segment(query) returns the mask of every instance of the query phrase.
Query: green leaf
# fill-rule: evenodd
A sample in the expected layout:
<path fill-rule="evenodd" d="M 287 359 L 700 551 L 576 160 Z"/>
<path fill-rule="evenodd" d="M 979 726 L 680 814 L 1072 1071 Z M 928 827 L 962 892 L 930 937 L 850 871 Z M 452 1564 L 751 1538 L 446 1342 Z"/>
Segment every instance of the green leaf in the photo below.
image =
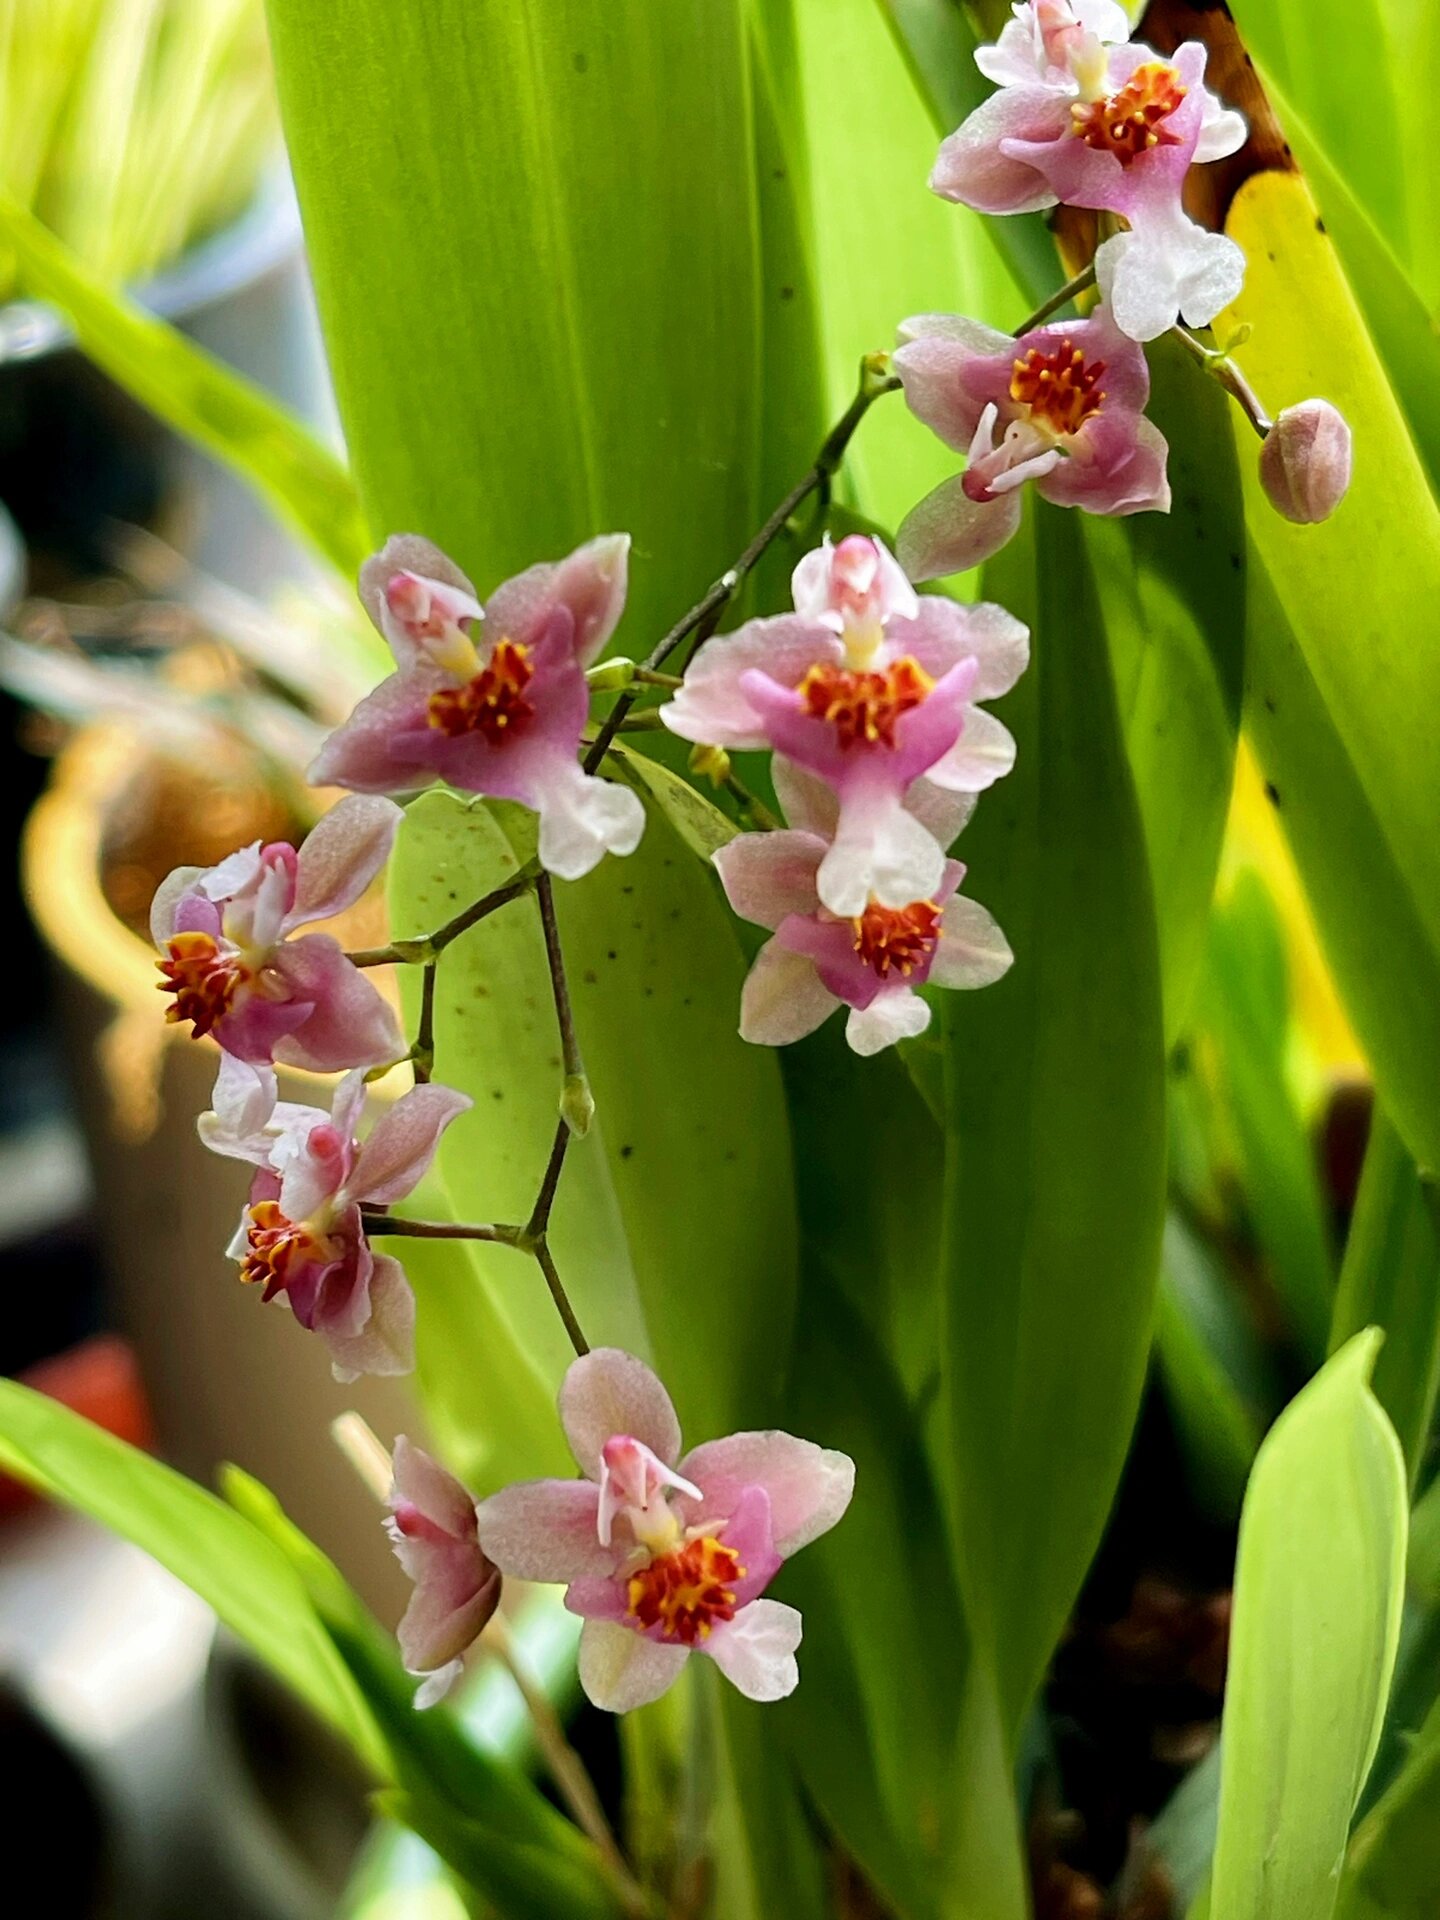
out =
<path fill-rule="evenodd" d="M 1247 508 L 1251 533 L 1318 693 L 1394 866 L 1408 889 L 1410 911 L 1432 946 L 1440 942 L 1440 839 L 1433 830 L 1440 804 L 1440 763 L 1428 717 L 1440 699 L 1440 655 L 1415 643 L 1415 610 L 1440 598 L 1440 513 L 1398 407 L 1304 183 L 1297 176 L 1263 173 L 1246 180 L 1231 205 L 1226 228 L 1248 253 L 1247 285 L 1230 314 L 1254 329 L 1244 351 L 1245 370 L 1274 410 L 1317 392 L 1331 399 L 1357 426 L 1353 483 L 1340 511 L 1322 527 L 1296 527 L 1271 510 L 1248 459 Z M 1436 1164 L 1438 1053 L 1423 1054 L 1414 1033 L 1404 1040 L 1430 1082 L 1424 1102 L 1387 1087 L 1387 1103 L 1418 1160 Z M 1372 919 L 1377 909 L 1364 870 L 1352 870 L 1351 916 Z M 1376 1066 L 1384 1085 L 1393 1045 L 1377 1048 Z M 1369 1042 L 1362 1007 L 1356 1007 L 1356 1025 Z M 1279 724 L 1288 730 L 1300 717 L 1292 709 Z"/>
<path fill-rule="evenodd" d="M 1381 1336 L 1371 1328 L 1341 1349 L 1280 1417 L 1258 1456 L 1241 1521 L 1229 1670 L 1223 1726 L 1221 1798 L 1210 1911 L 1227 1920 L 1326 1920 L 1334 1905 L 1349 1822 L 1376 1750 L 1398 1641 L 1405 1560 L 1407 1508 L 1403 1457 L 1395 1434 L 1368 1384 Z"/>
<path fill-rule="evenodd" d="M 795 1239 L 788 1130 L 774 1055 L 740 1043 L 734 1027 L 745 963 L 716 881 L 652 807 L 641 849 L 556 892 L 579 1043 L 598 1108 L 590 1133 L 572 1143 L 552 1219 L 551 1246 L 588 1338 L 641 1352 L 663 1372 L 694 1440 L 771 1414 L 793 1310 Z M 449 1202 L 460 1219 L 522 1221 L 529 1217 L 553 1137 L 563 1074 L 539 917 L 527 897 L 490 916 L 447 949 L 438 971 L 435 1032 L 438 1076 L 476 1101 L 442 1141 L 439 1163 Z M 435 791 L 410 807 L 390 875 L 399 933 L 428 931 L 511 874 L 531 850 L 522 817 Z M 535 1265 L 507 1247 L 475 1246 L 472 1265 L 511 1344 L 552 1391 L 572 1355 Z M 488 1419 L 483 1392 L 471 1384 L 472 1420 L 482 1434 Z"/>
<path fill-rule="evenodd" d="M 1232 1123 L 1245 1206 L 1291 1334 L 1314 1364 L 1325 1353 L 1333 1303 L 1334 1267 L 1325 1208 L 1310 1133 L 1288 1080 L 1289 990 L 1283 928 L 1262 879 L 1247 869 L 1213 914 L 1200 1020 L 1215 1046 L 1226 1111 Z"/>
<path fill-rule="evenodd" d="M 1246 1481 L 1261 1439 L 1262 1423 L 1256 1407 L 1260 1354 L 1254 1333 L 1244 1320 L 1224 1273 L 1196 1237 L 1173 1212 L 1166 1224 L 1156 1323 L 1156 1351 L 1194 1495 L 1205 1511 L 1218 1520 L 1232 1522 L 1239 1514 Z"/>
<path fill-rule="evenodd" d="M 1247 572 L 1250 606 L 1245 725 L 1267 777 L 1267 789 L 1297 864 L 1337 987 L 1375 1073 L 1384 1103 L 1417 1163 L 1440 1168 L 1440 949 L 1420 913 L 1414 876 L 1406 871 L 1304 656 L 1265 567 L 1252 549 Z"/>
<path fill-rule="evenodd" d="M 614 746 L 607 757 L 607 769 L 623 779 L 658 808 L 680 839 L 701 859 L 706 861 L 739 830 L 719 809 L 686 780 L 662 763 Z"/>
<path fill-rule="evenodd" d="M 1169 440 L 1173 512 L 1085 522 L 1110 643 L 1118 700 L 1140 807 L 1155 894 L 1167 1041 L 1174 1042 L 1182 1031 L 1203 954 L 1207 919 L 1233 783 L 1243 675 L 1245 623 L 1244 536 L 1236 456 L 1226 397 L 1168 337 L 1151 347 L 1152 418 Z"/>
<path fill-rule="evenodd" d="M 614 1920 L 619 1906 L 601 1874 L 594 1846 L 554 1808 L 517 1767 L 505 1765 L 468 1737 L 453 1711 L 416 1712 L 414 1679 L 403 1670 L 394 1644 L 326 1556 L 293 1524 L 267 1488 L 232 1466 L 224 1471 L 226 1497 L 294 1568 L 343 1661 L 386 1736 L 399 1791 L 387 1802 L 470 1884 L 514 1920 Z"/>
<path fill-rule="evenodd" d="M 543 9 L 502 0 L 431 0 L 423 9 L 383 0 L 271 0 L 269 15 L 281 104 L 339 407 L 363 497 L 377 531 L 421 530 L 487 584 L 613 528 L 634 534 L 630 651 L 638 655 L 736 555 L 769 501 L 761 454 L 762 292 L 745 11 L 738 0 L 548 0 Z"/>
<path fill-rule="evenodd" d="M 1141 824 L 1117 714 L 1106 643 L 1076 516 L 1043 507 L 1033 528 L 991 565 L 984 589 L 1034 624 L 1033 665 L 1003 709 L 1020 745 L 1016 771 L 989 797 L 966 836 L 967 888 L 994 910 L 1018 957 L 1009 976 L 982 994 L 945 996 L 947 1148 L 944 1272 L 951 1462 L 966 1612 L 977 1640 L 997 1659 L 1002 1717 L 1011 1739 L 1073 1604 L 1109 1509 L 1131 1433 L 1148 1353 L 1164 1204 L 1163 1041 L 1155 928 Z"/>
<path fill-rule="evenodd" d="M 262 390 L 92 274 L 67 248 L 22 208 L 0 194 L 0 243 L 14 250 L 23 291 L 58 307 L 69 321 L 84 352 L 114 380 L 171 427 L 237 471 L 287 523 L 342 573 L 353 573 L 368 549 L 367 532 L 354 485 L 344 466 L 298 420 Z"/>
<path fill-rule="evenodd" d="M 391 1768 L 385 1738 L 330 1640 L 290 1560 L 251 1523 L 207 1491 L 57 1403 L 14 1382 L 0 1382 L 0 1466 L 50 1498 L 66 1502 L 145 1550 L 193 1589 L 266 1665 L 352 1745 L 368 1769 L 381 1779 Z"/>
<path fill-rule="evenodd" d="M 944 1518 L 915 1413 L 858 1312 L 827 1279 L 807 1276 L 787 1413 L 800 1431 L 849 1453 L 856 1463 L 856 1496 L 842 1524 L 788 1567 L 778 1591 L 805 1612 L 804 1683 L 773 1715 L 809 1789 L 844 1843 L 903 1914 L 917 1917 L 958 1911 L 946 1896 L 961 1795 L 972 1793 L 971 1755 L 957 1756 L 955 1735 L 965 1676 L 967 1637 L 945 1543 Z"/>
<path fill-rule="evenodd" d="M 1426 1458 L 1440 1385 L 1440 1238 L 1437 1234 L 1433 1182 L 1423 1178 L 1382 1108 L 1375 1108 L 1362 1176 L 1346 1247 L 1330 1336 L 1332 1353 L 1364 1326 L 1378 1325 L 1387 1335 L 1375 1366 L 1372 1387 L 1398 1433 L 1405 1455 L 1412 1494 Z"/>
<path fill-rule="evenodd" d="M 1440 1826 L 1440 1707 L 1437 1703 L 1417 1736 L 1407 1763 L 1387 1793 L 1356 1829 L 1347 1856 L 1338 1909 L 1341 1920 L 1432 1920 L 1440 1904 L 1440 1851 L 1435 1842 Z"/>

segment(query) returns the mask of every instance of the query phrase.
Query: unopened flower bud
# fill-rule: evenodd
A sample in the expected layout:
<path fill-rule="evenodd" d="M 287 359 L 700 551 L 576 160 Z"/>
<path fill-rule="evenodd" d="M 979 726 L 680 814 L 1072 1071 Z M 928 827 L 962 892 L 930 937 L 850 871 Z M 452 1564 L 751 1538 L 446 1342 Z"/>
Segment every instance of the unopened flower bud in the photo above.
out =
<path fill-rule="evenodd" d="M 1321 399 L 1310 399 L 1280 412 L 1264 442 L 1259 459 L 1260 477 L 1266 493 L 1275 509 L 1292 522 L 1310 524 L 1326 520 L 1343 499 L 1350 482 L 1352 463 L 1352 435 L 1346 420 L 1333 405 Z"/>
<path fill-rule="evenodd" d="M 587 670 L 586 676 L 591 692 L 621 692 L 632 686 L 636 676 L 636 665 L 633 660 L 617 656 Z"/>
<path fill-rule="evenodd" d="M 571 1133 L 579 1138 L 588 1133 L 595 1112 L 595 1104 L 588 1080 L 584 1074 L 571 1074 L 565 1080 L 561 1103 L 561 1114 Z"/>

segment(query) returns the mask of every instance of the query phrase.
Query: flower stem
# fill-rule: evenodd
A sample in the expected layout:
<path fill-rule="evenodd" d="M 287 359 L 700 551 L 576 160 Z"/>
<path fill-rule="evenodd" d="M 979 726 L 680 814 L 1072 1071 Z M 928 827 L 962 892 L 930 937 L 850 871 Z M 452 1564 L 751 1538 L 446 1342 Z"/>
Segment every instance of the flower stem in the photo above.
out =
<path fill-rule="evenodd" d="M 1273 424 L 1257 394 L 1241 371 L 1225 352 L 1209 347 L 1185 326 L 1178 324 L 1172 329 L 1173 335 L 1209 376 L 1215 379 L 1235 400 L 1259 437 L 1263 439 L 1270 433 Z"/>
<path fill-rule="evenodd" d="M 559 1313 L 577 1357 L 584 1357 L 590 1349 L 562 1283 L 546 1240 L 543 1235 L 529 1247 L 543 1273 L 553 1301 Z"/>
<path fill-rule="evenodd" d="M 366 1237 L 399 1237 L 444 1240 L 473 1240 L 520 1246 L 525 1230 L 519 1225 L 418 1220 L 398 1217 L 384 1212 L 361 1214 Z"/>
<path fill-rule="evenodd" d="M 651 1911 L 647 1896 L 632 1875 L 604 1813 L 599 1797 L 582 1759 L 570 1743 L 549 1698 L 526 1669 L 508 1625 L 499 1612 L 493 1616 L 483 1636 L 482 1645 L 494 1653 L 508 1671 L 529 1712 L 537 1742 L 555 1784 L 577 1825 L 593 1841 L 629 1913 L 640 1915 Z"/>
<path fill-rule="evenodd" d="M 1093 261 L 1062 286 L 1014 329 L 1014 336 L 1018 337 L 1038 326 L 1053 314 L 1095 283 L 1095 269 Z"/>
<path fill-rule="evenodd" d="M 434 1014 L 437 971 L 437 962 L 433 960 L 424 965 L 422 973 L 422 993 L 420 1017 L 412 1052 L 413 1074 L 416 1085 L 428 1083 L 432 1076 L 434 1061 Z"/>
<path fill-rule="evenodd" d="M 520 897 L 535 885 L 542 871 L 537 860 L 531 860 L 511 880 L 485 894 L 429 935 L 395 941 L 383 947 L 351 951 L 347 956 L 355 967 L 363 968 L 392 964 L 430 964 L 457 938 L 501 907 Z"/>
<path fill-rule="evenodd" d="M 714 631 L 724 611 L 775 539 L 782 533 L 798 508 L 813 494 L 826 495 L 853 436 L 872 404 L 885 394 L 897 390 L 901 382 L 891 373 L 888 354 L 874 353 L 862 359 L 857 393 L 821 446 L 810 469 L 781 500 L 735 562 L 673 626 L 639 665 L 637 676 L 654 673 L 683 641 L 693 634 L 702 640 Z M 585 771 L 594 774 L 635 700 L 633 690 L 621 693 L 585 757 Z"/>

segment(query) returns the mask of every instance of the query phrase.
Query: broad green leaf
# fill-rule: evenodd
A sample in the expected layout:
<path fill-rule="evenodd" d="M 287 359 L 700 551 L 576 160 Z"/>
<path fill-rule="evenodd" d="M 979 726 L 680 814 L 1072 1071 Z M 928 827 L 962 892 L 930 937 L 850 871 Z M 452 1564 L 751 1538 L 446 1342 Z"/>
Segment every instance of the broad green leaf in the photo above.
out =
<path fill-rule="evenodd" d="M 988 569 L 984 590 L 1033 623 L 1033 665 L 1002 709 L 1020 744 L 1016 771 L 989 796 L 966 835 L 967 888 L 995 912 L 1017 955 L 1009 976 L 983 993 L 944 995 L 948 1119 L 944 1264 L 951 1477 L 967 1617 L 977 1640 L 998 1662 L 1001 1710 L 1011 1738 L 1060 1634 L 1102 1530 L 1130 1438 L 1148 1353 L 1164 1204 L 1163 1040 L 1155 927 L 1143 838 L 1094 588 L 1075 516 L 1043 506 L 1033 526 Z"/>
<path fill-rule="evenodd" d="M 1193 1233 L 1172 1212 L 1166 1224 L 1156 1323 L 1156 1353 L 1195 1498 L 1217 1520 L 1232 1522 L 1239 1514 L 1246 1481 L 1261 1437 L 1262 1422 L 1256 1406 L 1255 1379 L 1260 1365 L 1257 1345 L 1224 1274 Z"/>
<path fill-rule="evenodd" d="M 734 837 L 738 828 L 710 801 L 685 779 L 660 762 L 618 747 L 611 749 L 606 767 L 652 801 L 679 837 L 700 859 L 708 861 L 715 851 Z"/>
<path fill-rule="evenodd" d="M 588 1338 L 646 1354 L 665 1376 L 695 1441 L 772 1414 L 794 1302 L 794 1227 L 788 1130 L 774 1056 L 743 1045 L 734 1030 L 745 963 L 715 879 L 653 809 L 639 851 L 556 893 L 579 1040 L 598 1109 L 589 1135 L 572 1143 L 552 1222 L 551 1246 Z M 458 939 L 440 961 L 436 1002 L 437 1075 L 476 1101 L 442 1141 L 439 1164 L 450 1202 L 461 1219 L 521 1221 L 529 1217 L 553 1137 L 562 1077 L 558 1035 L 535 902 L 520 899 Z M 512 845 L 489 809 L 437 791 L 410 807 L 390 879 L 400 933 L 429 930 L 515 871 L 529 844 Z M 537 1267 L 507 1247 L 473 1247 L 473 1265 L 512 1341 L 553 1391 L 571 1355 Z M 488 1415 L 477 1387 L 473 1417 L 481 1434 Z"/>
<path fill-rule="evenodd" d="M 1244 246 L 1249 260 L 1246 287 L 1229 316 L 1254 328 L 1244 354 L 1246 371 L 1274 410 L 1317 392 L 1333 400 L 1357 426 L 1353 484 L 1339 512 L 1321 527 L 1296 527 L 1271 510 L 1247 458 L 1250 531 L 1315 685 L 1390 854 L 1409 889 L 1412 911 L 1432 943 L 1440 942 L 1440 839 L 1433 829 L 1440 803 L 1440 758 L 1428 718 L 1440 696 L 1440 655 L 1417 642 L 1416 611 L 1440 597 L 1440 514 L 1405 424 L 1303 181 L 1296 176 L 1264 172 L 1244 182 L 1231 206 L 1226 229 Z M 1422 1161 L 1433 1159 L 1406 1103 L 1387 1095 L 1401 1132 Z M 1355 878 L 1352 913 L 1373 913 L 1364 875 Z M 1434 1088 L 1440 1054 L 1423 1058 Z"/>
<path fill-rule="evenodd" d="M 1204 947 L 1206 923 L 1233 783 L 1244 661 L 1244 536 L 1234 444 L 1226 396 L 1167 338 L 1151 347 L 1152 417 L 1170 442 L 1169 472 L 1174 500 L 1172 512 L 1086 522 L 1112 655 L 1117 695 L 1144 828 L 1155 897 L 1167 1039 L 1173 1043 L 1182 1031 Z"/>
<path fill-rule="evenodd" d="M 1309 1132 L 1288 1079 L 1289 990 L 1283 932 L 1273 903 L 1259 875 L 1247 869 L 1212 915 L 1206 977 L 1200 1007 L 1201 1026 L 1214 1045 L 1225 1112 L 1232 1124 L 1244 1204 L 1291 1335 L 1314 1364 L 1324 1355 L 1331 1317 L 1335 1274 L 1324 1201 Z"/>
<path fill-rule="evenodd" d="M 802 1687 L 773 1716 L 810 1791 L 845 1845 L 907 1917 L 958 1912 L 946 1895 L 954 1873 L 951 1856 L 962 1797 L 973 1792 L 972 1755 L 955 1751 L 966 1664 L 966 1634 L 946 1549 L 943 1512 L 914 1411 L 859 1313 L 822 1271 L 806 1276 L 787 1414 L 801 1432 L 848 1452 L 857 1464 L 855 1499 L 841 1524 L 788 1567 L 776 1591 L 802 1608 L 806 1622 Z"/>
<path fill-rule="evenodd" d="M 1403 258 L 1408 246 L 1406 187 L 1402 169 L 1398 95 L 1411 84 L 1407 58 L 1392 77 L 1383 25 L 1388 0 L 1236 0 L 1232 10 L 1249 53 L 1323 139 L 1325 157 L 1344 178 L 1377 227 Z"/>
<path fill-rule="evenodd" d="M 1375 1108 L 1361 1182 L 1347 1242 L 1330 1335 L 1332 1352 L 1365 1326 L 1380 1326 L 1387 1336 L 1373 1370 L 1372 1388 L 1395 1428 L 1404 1450 L 1412 1493 L 1425 1463 L 1440 1385 L 1440 1245 L 1433 1208 L 1433 1182 L 1423 1178 L 1382 1108 Z"/>
<path fill-rule="evenodd" d="M 1267 777 L 1267 788 L 1300 872 L 1337 987 L 1375 1073 L 1385 1106 L 1418 1164 L 1440 1168 L 1440 950 L 1419 909 L 1417 876 L 1402 863 L 1334 718 L 1328 709 L 1266 569 L 1252 549 L 1247 575 L 1250 597 L 1245 725 Z"/>
<path fill-rule="evenodd" d="M 784 1750 L 768 1722 L 773 1709 L 740 1697 L 709 1660 L 692 1662 L 699 1709 L 712 1716 L 716 1749 L 716 1791 L 709 1831 L 714 1875 L 714 1910 L 741 1920 L 768 1920 L 776 1912 L 791 1920 L 828 1920 L 824 1863 L 804 1800 Z"/>
<path fill-rule="evenodd" d="M 744 7 L 734 0 L 548 0 L 543 8 L 496 0 L 431 0 L 423 9 L 383 0 L 269 0 L 280 99 L 337 397 L 362 494 L 376 529 L 426 532 L 486 585 L 609 529 L 633 533 L 631 651 L 638 655 L 733 558 L 758 522 L 772 483 L 760 467 L 761 263 Z"/>
<path fill-rule="evenodd" d="M 1210 1902 L 1216 1920 L 1324 1920 L 1333 1911 L 1349 1822 L 1377 1747 L 1398 1640 L 1405 1560 L 1407 1509 L 1403 1456 L 1393 1430 L 1368 1384 L 1381 1335 L 1371 1328 L 1341 1349 L 1281 1416 L 1258 1455 L 1241 1522 L 1222 1748 L 1220 1815 Z"/>
<path fill-rule="evenodd" d="M 251 1523 L 206 1490 L 53 1401 L 15 1382 L 0 1382 L 0 1466 L 50 1498 L 66 1502 L 143 1548 L 195 1591 L 268 1667 L 352 1745 L 368 1769 L 379 1779 L 390 1773 L 386 1739 L 326 1632 L 299 1576 L 286 1556 Z"/>
<path fill-rule="evenodd" d="M 874 0 L 796 0 L 801 133 L 807 150 L 815 283 L 822 292 L 819 313 L 821 363 L 827 375 L 828 410 L 836 415 L 853 394 L 860 355 L 894 347 L 897 323 L 911 314 L 940 310 L 1019 314 L 1027 303 L 988 243 L 980 216 L 932 196 L 925 185 L 937 148 L 934 127 Z M 955 456 L 894 397 L 873 411 L 847 460 L 841 486 L 866 514 L 892 528 L 919 497 L 955 470 Z"/>
<path fill-rule="evenodd" d="M 1282 97 L 1273 97 L 1275 105 L 1321 209 L 1355 296 L 1434 486 L 1440 484 L 1440 337 L 1426 305 L 1397 257 L 1355 196 L 1347 177 L 1328 162 L 1305 123 Z M 1436 45 L 1440 51 L 1440 29 L 1436 30 Z"/>
<path fill-rule="evenodd" d="M 343 464 L 311 435 L 303 424 L 258 387 L 95 276 L 30 214 L 0 195 L 0 242 L 14 250 L 23 291 L 56 306 L 66 316 L 84 352 L 107 374 L 167 424 L 239 473 L 289 525 L 342 573 L 352 573 L 368 549 L 367 531 L 354 485 Z"/>
<path fill-rule="evenodd" d="M 995 37 L 1008 10 L 1003 5 L 985 22 L 983 32 L 976 32 L 959 0 L 876 0 L 904 54 L 938 136 L 948 135 L 994 90 L 974 65 L 974 52 L 980 40 Z M 983 221 L 983 232 L 1029 307 L 1039 304 L 1062 280 L 1053 244 L 1039 216 L 1023 216 Z M 997 325 L 1004 323 L 992 310 L 977 315 Z"/>

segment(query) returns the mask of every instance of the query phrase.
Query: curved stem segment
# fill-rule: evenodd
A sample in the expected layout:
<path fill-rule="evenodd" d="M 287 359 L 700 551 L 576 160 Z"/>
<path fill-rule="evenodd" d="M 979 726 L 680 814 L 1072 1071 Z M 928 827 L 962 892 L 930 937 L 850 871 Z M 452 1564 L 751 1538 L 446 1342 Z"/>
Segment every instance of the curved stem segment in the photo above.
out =
<path fill-rule="evenodd" d="M 1093 261 L 1068 281 L 1013 329 L 1014 336 L 1018 337 L 1038 326 L 1061 308 L 1068 304 L 1079 294 L 1094 285 L 1096 276 Z"/>

